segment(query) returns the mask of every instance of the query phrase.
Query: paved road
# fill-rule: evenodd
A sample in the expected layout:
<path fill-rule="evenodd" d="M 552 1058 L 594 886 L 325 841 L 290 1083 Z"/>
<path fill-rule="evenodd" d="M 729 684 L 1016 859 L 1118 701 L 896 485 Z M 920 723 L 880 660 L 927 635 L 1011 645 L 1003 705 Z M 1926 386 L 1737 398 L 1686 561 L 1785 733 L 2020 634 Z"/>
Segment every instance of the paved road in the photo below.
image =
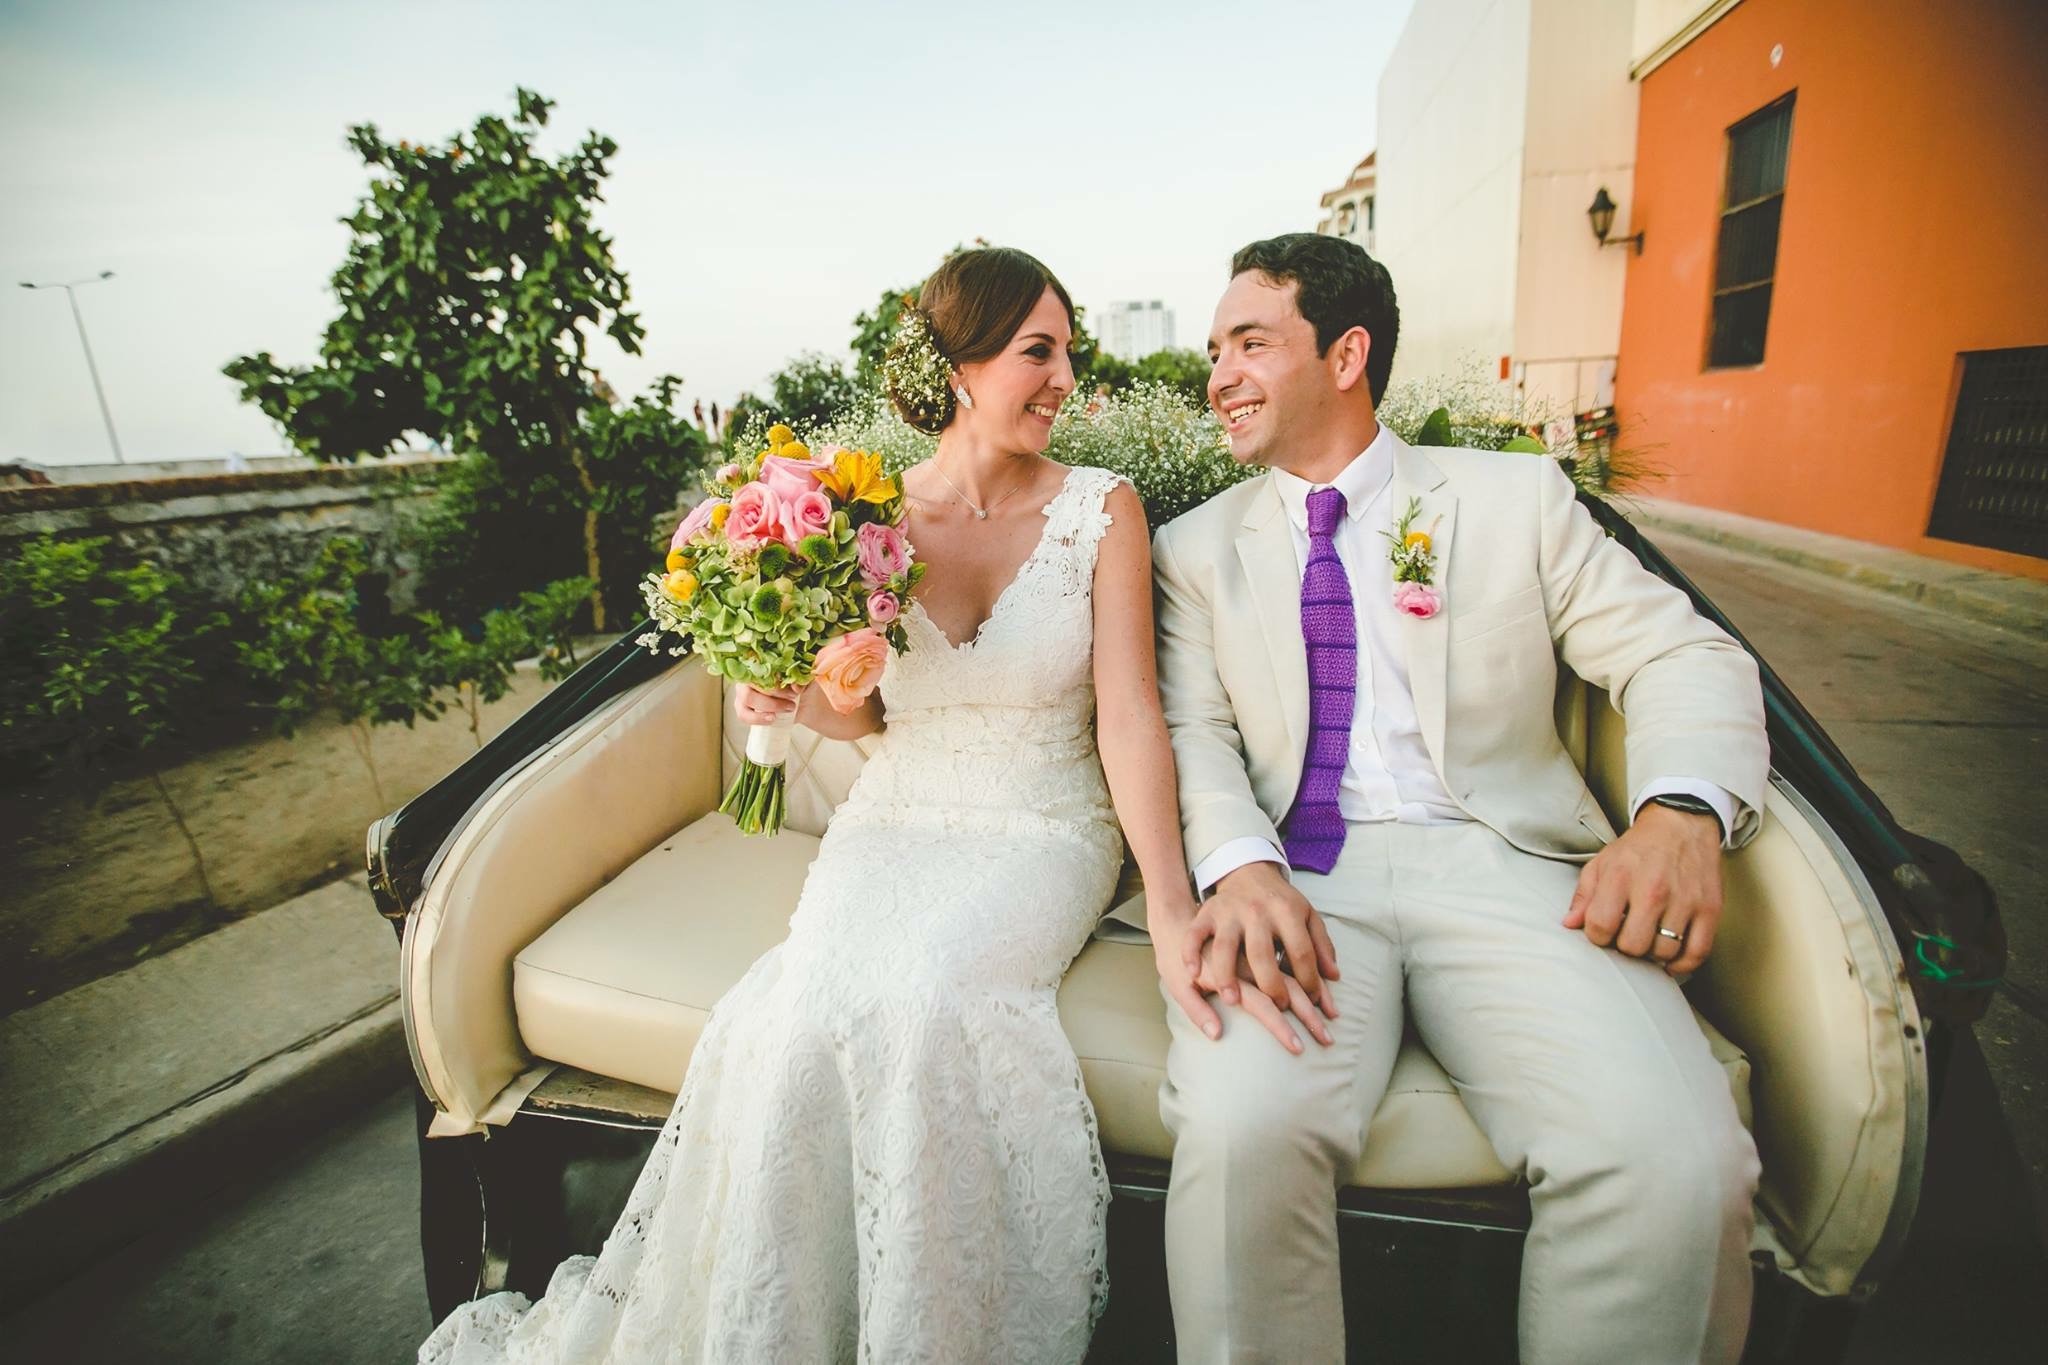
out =
<path fill-rule="evenodd" d="M 164 1226 L 0 1324 L 5 1358 L 20 1361 L 134 1365 L 395 1365 L 410 1361 L 430 1328 L 418 1240 L 418 1186 L 411 1091 L 408 1085 L 268 1168 L 255 1169 L 216 1193 L 205 1215 Z"/>
<path fill-rule="evenodd" d="M 1905 827 L 1950 845 L 1990 880 L 1998 894 L 2010 943 L 2009 980 L 2038 999 L 2048 996 L 2048 801 L 2048 641 L 1954 617 L 1831 578 L 1665 535 L 1658 542 L 1730 617 L 1828 731 Z M 2048 1237 L 2048 1024 L 2001 998 L 1976 1031 L 2022 1158 L 2031 1174 L 2037 1223 Z"/>

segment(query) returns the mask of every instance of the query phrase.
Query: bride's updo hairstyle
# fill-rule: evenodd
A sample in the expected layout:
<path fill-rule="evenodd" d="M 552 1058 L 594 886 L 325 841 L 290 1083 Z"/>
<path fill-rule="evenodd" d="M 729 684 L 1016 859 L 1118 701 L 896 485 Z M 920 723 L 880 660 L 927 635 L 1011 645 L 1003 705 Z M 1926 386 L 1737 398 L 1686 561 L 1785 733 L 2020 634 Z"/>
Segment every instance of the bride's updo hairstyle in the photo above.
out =
<path fill-rule="evenodd" d="M 1075 310 L 1069 293 L 1045 265 L 1023 251 L 1002 247 L 985 247 L 958 252 L 947 259 L 920 287 L 917 304 L 905 304 L 899 324 L 881 368 L 891 402 L 907 425 L 927 434 L 938 434 L 953 417 L 958 403 L 948 374 L 952 368 L 989 359 L 1002 351 L 1050 287 L 1065 307 L 1072 326 Z"/>

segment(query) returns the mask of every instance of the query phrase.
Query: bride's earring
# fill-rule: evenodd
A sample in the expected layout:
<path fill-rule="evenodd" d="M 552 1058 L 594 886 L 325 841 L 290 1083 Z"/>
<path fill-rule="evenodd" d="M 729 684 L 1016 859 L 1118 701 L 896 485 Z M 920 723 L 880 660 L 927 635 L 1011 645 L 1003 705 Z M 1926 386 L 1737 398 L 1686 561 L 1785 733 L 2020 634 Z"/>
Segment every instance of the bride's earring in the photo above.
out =
<path fill-rule="evenodd" d="M 973 400 L 963 384 L 956 386 L 954 393 L 961 407 L 970 410 L 975 406 Z"/>

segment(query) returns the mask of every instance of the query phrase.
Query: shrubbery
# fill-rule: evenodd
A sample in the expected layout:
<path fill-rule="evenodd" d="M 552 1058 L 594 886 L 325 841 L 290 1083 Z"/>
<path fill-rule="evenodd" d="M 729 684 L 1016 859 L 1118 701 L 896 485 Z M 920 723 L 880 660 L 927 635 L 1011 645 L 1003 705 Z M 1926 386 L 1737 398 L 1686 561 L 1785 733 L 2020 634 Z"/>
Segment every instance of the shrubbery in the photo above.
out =
<path fill-rule="evenodd" d="M 368 764 L 368 726 L 436 716 L 456 705 L 465 708 L 480 744 L 478 706 L 505 695 L 517 660 L 537 656 L 543 678 L 560 678 L 575 664 L 570 638 L 591 584 L 576 576 L 525 592 L 464 630 L 431 611 L 393 618 L 380 596 L 364 592 L 372 580 L 361 542 L 347 536 L 325 540 L 306 569 L 244 588 L 231 602 L 207 601 L 177 575 L 148 562 L 122 563 L 108 555 L 109 537 L 60 540 L 47 535 L 24 543 L 0 568 L 0 762 L 13 779 L 53 776 L 90 787 L 116 766 L 175 736 L 189 738 L 216 723 L 267 715 L 287 734 L 323 710 L 350 724 Z"/>

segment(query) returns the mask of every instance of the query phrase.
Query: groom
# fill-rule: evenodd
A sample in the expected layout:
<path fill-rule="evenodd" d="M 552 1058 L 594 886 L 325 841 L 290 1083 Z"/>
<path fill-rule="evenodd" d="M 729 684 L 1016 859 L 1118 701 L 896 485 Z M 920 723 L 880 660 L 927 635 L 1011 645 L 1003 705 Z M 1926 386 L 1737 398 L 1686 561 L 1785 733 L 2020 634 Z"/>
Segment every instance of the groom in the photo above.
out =
<path fill-rule="evenodd" d="M 1356 1162 L 1400 1045 L 1404 1010 L 1504 1163 L 1528 1180 L 1532 1215 L 1523 1262 L 1518 1341 L 1525 1361 L 1735 1361 L 1747 1327 L 1755 1151 L 1677 984 L 1710 953 L 1720 906 L 1720 855 L 1758 830 L 1768 762 L 1757 668 L 1741 648 L 1599 531 L 1556 462 L 1542 457 L 1406 445 L 1378 423 L 1399 323 L 1389 274 L 1354 243 L 1291 233 L 1240 250 L 1211 330 L 1209 395 L 1237 459 L 1268 470 L 1161 528 L 1155 543 L 1161 690 L 1177 763 L 1186 847 L 1203 904 L 1189 921 L 1151 924 L 1173 1031 L 1161 1108 L 1177 1141 L 1166 1218 L 1168 1269 L 1182 1361 L 1330 1362 L 1344 1357 L 1334 1192 Z M 1631 824 L 1617 838 L 1557 736 L 1552 708 L 1559 657 L 1625 714 Z"/>

